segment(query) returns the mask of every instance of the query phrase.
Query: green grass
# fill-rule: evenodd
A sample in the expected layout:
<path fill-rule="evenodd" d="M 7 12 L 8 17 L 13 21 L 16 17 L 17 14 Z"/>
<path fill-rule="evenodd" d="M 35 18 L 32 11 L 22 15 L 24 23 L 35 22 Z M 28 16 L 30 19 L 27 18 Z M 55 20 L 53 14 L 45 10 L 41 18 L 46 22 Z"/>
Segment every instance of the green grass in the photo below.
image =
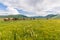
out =
<path fill-rule="evenodd" d="M 7 22 L 3 21 L 0 21 L 0 40 L 60 40 L 60 20 L 59 19 L 53 20 L 45 20 L 39 19 L 41 20 L 25 20 L 11 21 L 5 21 Z"/>

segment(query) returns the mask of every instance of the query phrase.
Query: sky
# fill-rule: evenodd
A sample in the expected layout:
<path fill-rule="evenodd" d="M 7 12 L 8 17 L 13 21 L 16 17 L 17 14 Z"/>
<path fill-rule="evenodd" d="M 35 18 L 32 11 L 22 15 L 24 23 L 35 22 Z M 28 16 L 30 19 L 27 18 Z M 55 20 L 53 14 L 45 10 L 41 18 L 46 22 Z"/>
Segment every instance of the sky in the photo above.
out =
<path fill-rule="evenodd" d="M 21 14 L 24 15 L 31 17 L 32 16 L 45 16 L 49 14 L 60 14 L 60 0 L 12 0 L 14 1 L 10 0 L 0 0 L 0 15 L 17 15 Z"/>

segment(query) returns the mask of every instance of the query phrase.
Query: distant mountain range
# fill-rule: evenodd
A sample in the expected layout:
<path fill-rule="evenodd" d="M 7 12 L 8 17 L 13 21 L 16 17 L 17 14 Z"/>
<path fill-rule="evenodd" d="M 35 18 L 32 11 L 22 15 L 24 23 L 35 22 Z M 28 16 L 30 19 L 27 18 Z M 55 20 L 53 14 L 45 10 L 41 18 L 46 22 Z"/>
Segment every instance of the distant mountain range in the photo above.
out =
<path fill-rule="evenodd" d="M 4 16 L 0 16 L 0 18 L 24 18 L 22 17 L 27 18 L 55 18 L 53 19 L 57 18 L 60 18 L 60 15 L 48 14 L 50 15 L 44 16 L 38 16 L 28 17 L 24 15 L 12 15 Z"/>
<path fill-rule="evenodd" d="M 50 14 L 46 16 L 35 16 L 32 18 L 52 18 L 58 15 Z"/>
<path fill-rule="evenodd" d="M 51 18 L 55 19 L 60 19 L 60 14 L 59 14 L 54 17 Z"/>
<path fill-rule="evenodd" d="M 20 15 L 9 15 L 7 16 L 0 16 L 0 18 L 19 18 L 26 17 L 28 16 Z"/>
<path fill-rule="evenodd" d="M 47 18 L 52 18 L 58 15 L 50 14 L 44 17 Z"/>

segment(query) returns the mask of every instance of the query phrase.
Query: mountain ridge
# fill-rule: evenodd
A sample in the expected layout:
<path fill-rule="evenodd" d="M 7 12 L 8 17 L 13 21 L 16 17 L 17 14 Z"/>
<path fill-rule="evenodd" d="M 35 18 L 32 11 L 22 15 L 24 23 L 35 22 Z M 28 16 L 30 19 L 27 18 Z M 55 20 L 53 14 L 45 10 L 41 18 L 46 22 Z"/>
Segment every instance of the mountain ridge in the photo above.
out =
<path fill-rule="evenodd" d="M 23 15 L 10 15 L 4 16 L 0 16 L 0 18 L 24 18 L 22 17 L 26 18 L 28 17 L 29 18 L 54 18 L 55 16 L 55 18 L 59 15 L 50 14 L 46 16 L 36 16 L 30 17 Z"/>

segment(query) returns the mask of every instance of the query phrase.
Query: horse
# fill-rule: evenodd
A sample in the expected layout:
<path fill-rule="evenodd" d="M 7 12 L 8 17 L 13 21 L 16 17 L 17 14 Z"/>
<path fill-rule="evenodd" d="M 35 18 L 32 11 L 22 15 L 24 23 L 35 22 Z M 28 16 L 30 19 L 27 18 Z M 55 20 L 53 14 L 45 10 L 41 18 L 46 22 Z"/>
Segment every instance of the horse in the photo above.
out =
<path fill-rule="evenodd" d="M 19 20 L 19 18 L 12 18 L 12 20 Z"/>
<path fill-rule="evenodd" d="M 9 21 L 11 19 L 9 18 L 4 18 L 4 21 Z"/>

